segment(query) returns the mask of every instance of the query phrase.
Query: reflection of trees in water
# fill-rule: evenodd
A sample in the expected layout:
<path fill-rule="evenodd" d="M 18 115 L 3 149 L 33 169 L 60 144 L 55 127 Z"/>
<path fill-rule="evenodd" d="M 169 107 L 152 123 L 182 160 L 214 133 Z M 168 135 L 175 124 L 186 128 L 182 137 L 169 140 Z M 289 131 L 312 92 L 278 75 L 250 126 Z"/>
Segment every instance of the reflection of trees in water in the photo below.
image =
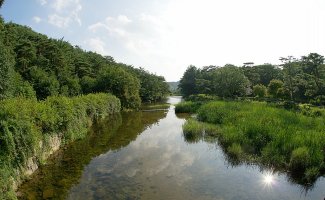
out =
<path fill-rule="evenodd" d="M 112 116 L 94 125 L 87 138 L 77 141 L 58 151 L 49 159 L 47 164 L 45 165 L 32 175 L 31 180 L 22 185 L 19 191 L 20 195 L 19 199 L 44 199 L 48 198 L 59 199 L 65 199 L 71 187 L 78 182 L 86 165 L 90 162 L 92 158 L 111 150 L 117 150 L 124 147 L 137 138 L 137 136 L 147 128 L 158 122 L 167 115 L 165 112 L 128 112 L 121 115 Z"/>
<path fill-rule="evenodd" d="M 199 133 L 190 133 L 183 131 L 184 141 L 190 144 L 197 143 L 203 141 L 209 143 L 214 143 L 222 149 L 223 154 L 226 161 L 230 166 L 235 167 L 243 164 L 248 166 L 257 165 L 261 171 L 268 171 L 272 170 L 275 173 L 281 174 L 285 174 L 289 182 L 293 184 L 297 184 L 301 186 L 303 192 L 306 194 L 314 188 L 316 182 L 320 177 L 324 176 L 325 172 L 323 171 L 316 176 L 307 179 L 305 174 L 301 171 L 291 171 L 285 168 L 277 168 L 273 166 L 263 162 L 256 156 L 245 156 L 241 157 L 235 156 L 227 151 L 227 146 L 221 143 L 215 135 L 208 134 L 203 130 Z"/>

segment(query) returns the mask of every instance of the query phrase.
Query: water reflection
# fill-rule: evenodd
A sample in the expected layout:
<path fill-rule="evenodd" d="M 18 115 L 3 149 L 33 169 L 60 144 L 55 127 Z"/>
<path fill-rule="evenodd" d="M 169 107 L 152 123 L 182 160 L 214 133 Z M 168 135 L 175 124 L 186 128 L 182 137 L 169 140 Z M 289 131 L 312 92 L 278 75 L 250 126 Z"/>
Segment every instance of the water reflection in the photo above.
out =
<path fill-rule="evenodd" d="M 274 184 L 276 184 L 275 178 L 272 172 L 271 171 L 267 171 L 263 174 L 262 178 L 264 186 L 264 188 L 266 188 L 271 189 Z"/>
<path fill-rule="evenodd" d="M 49 198 L 58 199 L 65 199 L 71 187 L 78 182 L 83 172 L 85 165 L 89 164 L 90 160 L 94 157 L 111 150 L 115 151 L 127 145 L 137 138 L 137 137 L 142 131 L 156 123 L 162 118 L 166 116 L 166 112 L 157 112 L 149 114 L 141 112 L 131 112 L 118 115 L 112 116 L 97 124 L 93 127 L 87 138 L 77 141 L 53 155 L 46 165 L 41 168 L 31 177 L 31 180 L 22 185 L 19 191 L 19 199 L 45 199 Z"/>
<path fill-rule="evenodd" d="M 240 164 L 236 165 L 230 165 L 222 148 L 215 140 L 206 135 L 195 143 L 188 143 L 182 131 L 182 126 L 188 116 L 179 117 L 174 114 L 174 106 L 170 106 L 169 111 L 143 112 L 127 113 L 122 116 L 123 121 L 115 133 L 110 134 L 108 142 L 104 142 L 106 150 L 99 153 L 93 154 L 94 158 L 86 159 L 88 164 L 78 168 L 77 180 L 66 189 L 65 195 L 55 196 L 56 199 L 144 199 L 247 199 L 324 199 L 325 180 L 321 179 L 315 185 L 314 189 L 305 196 L 301 195 L 300 188 L 287 182 L 285 175 L 274 171 L 269 172 L 255 165 Z M 64 169 L 53 172 L 48 171 L 46 176 L 58 176 Z M 72 155 L 84 156 L 83 147 L 78 148 L 82 153 Z M 181 98 L 174 98 L 169 102 L 177 102 Z M 61 191 L 54 188 L 54 194 Z M 70 162 L 67 167 L 75 164 Z M 49 193 L 43 190 L 43 195 Z M 55 180 L 60 183 L 60 178 Z M 53 186 L 57 184 L 52 182 Z M 99 138 L 97 142 L 101 142 Z"/>

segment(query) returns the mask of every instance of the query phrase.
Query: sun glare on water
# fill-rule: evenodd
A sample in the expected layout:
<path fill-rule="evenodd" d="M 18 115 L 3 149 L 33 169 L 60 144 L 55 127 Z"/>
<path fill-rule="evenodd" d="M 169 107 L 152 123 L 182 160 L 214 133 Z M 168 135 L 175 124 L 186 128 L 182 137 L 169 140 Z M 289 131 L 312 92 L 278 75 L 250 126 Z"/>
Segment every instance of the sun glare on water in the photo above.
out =
<path fill-rule="evenodd" d="M 266 188 L 272 188 L 272 187 L 275 183 L 275 179 L 274 175 L 270 172 L 266 172 L 268 173 L 263 174 L 262 181 L 265 189 Z"/>
<path fill-rule="evenodd" d="M 273 183 L 273 176 L 270 174 L 266 174 L 268 175 L 265 175 L 264 179 L 264 183 L 267 185 L 269 185 Z"/>

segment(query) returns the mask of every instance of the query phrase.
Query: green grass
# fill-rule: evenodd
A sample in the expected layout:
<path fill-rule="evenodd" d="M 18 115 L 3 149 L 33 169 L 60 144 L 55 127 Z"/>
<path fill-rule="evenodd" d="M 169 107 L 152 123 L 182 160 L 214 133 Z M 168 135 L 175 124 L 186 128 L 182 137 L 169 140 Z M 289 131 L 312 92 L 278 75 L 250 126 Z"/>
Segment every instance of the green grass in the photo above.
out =
<path fill-rule="evenodd" d="M 175 107 L 175 112 L 178 113 L 194 113 L 199 109 L 202 104 L 203 103 L 189 101 L 185 101 L 185 102 L 178 103 Z"/>
<path fill-rule="evenodd" d="M 25 178 L 24 169 L 26 169 L 29 158 L 34 158 L 38 164 L 44 163 L 51 149 L 49 139 L 55 137 L 59 137 L 62 145 L 66 144 L 86 136 L 88 128 L 93 120 L 99 119 L 114 113 L 120 112 L 121 106 L 119 99 L 112 95 L 98 93 L 100 94 L 92 94 L 70 98 L 64 97 L 50 97 L 43 101 L 39 101 L 20 98 L 11 99 L 0 101 L 0 195 L 0 199 L 15 199 L 13 188 L 13 184 L 21 179 Z"/>
<path fill-rule="evenodd" d="M 263 102 L 235 102 L 215 101 L 203 105 L 197 110 L 197 115 L 198 120 L 216 125 L 219 129 L 217 135 L 221 144 L 230 156 L 257 161 L 265 165 L 272 166 L 295 172 L 299 172 L 305 181 L 314 180 L 313 176 L 317 176 L 324 172 L 325 166 L 324 160 L 325 156 L 325 134 L 324 130 L 325 126 L 325 119 L 322 114 L 323 110 L 317 110 L 317 113 L 307 114 L 300 111 L 296 112 L 278 108 L 269 105 Z"/>
<path fill-rule="evenodd" d="M 211 137 L 216 137 L 218 133 L 218 129 L 216 126 L 206 123 L 200 122 L 194 119 L 191 118 L 187 120 L 183 126 L 183 134 L 186 141 L 190 143 L 195 143 L 201 140 L 202 139 L 206 139 L 209 141 L 210 138 L 211 140 Z"/>

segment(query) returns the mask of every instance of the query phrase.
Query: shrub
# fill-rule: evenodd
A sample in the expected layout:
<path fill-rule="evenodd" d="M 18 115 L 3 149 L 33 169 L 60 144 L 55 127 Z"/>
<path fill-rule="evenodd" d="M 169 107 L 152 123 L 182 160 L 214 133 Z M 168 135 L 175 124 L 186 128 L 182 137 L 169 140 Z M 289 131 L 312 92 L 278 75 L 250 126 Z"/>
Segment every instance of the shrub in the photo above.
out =
<path fill-rule="evenodd" d="M 255 96 L 262 98 L 266 96 L 267 88 L 263 85 L 260 84 L 253 86 L 253 92 Z"/>
<path fill-rule="evenodd" d="M 51 149 L 48 139 L 55 136 L 61 139 L 63 144 L 85 137 L 90 120 L 95 120 L 115 113 L 120 112 L 121 106 L 119 99 L 112 95 L 108 94 L 90 94 L 85 96 L 80 96 L 72 98 L 62 97 L 50 97 L 43 101 L 38 101 L 31 99 L 17 98 L 0 101 L 0 169 L 2 169 L 0 176 L 0 199 L 6 199 L 13 192 L 12 183 L 24 177 L 23 170 L 27 165 L 27 160 L 33 156 L 40 164 Z"/>

